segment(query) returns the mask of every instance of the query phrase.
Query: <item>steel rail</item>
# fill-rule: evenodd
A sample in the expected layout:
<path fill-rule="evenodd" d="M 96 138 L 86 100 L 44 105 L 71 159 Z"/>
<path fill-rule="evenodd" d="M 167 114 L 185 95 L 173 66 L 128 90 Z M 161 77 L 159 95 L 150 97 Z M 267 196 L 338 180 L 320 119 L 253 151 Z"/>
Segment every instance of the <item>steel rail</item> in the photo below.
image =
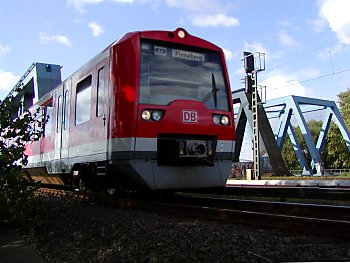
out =
<path fill-rule="evenodd" d="M 311 217 L 318 217 L 326 219 L 343 220 L 350 221 L 350 206 L 321 205 L 317 204 L 294 203 L 282 202 L 259 201 L 255 200 L 244 200 L 234 199 L 216 198 L 198 197 L 176 196 L 175 201 L 178 204 L 185 204 L 198 206 L 199 205 L 225 209 L 248 210 L 276 214 L 280 213 L 285 215 Z"/>
<path fill-rule="evenodd" d="M 83 194 L 76 192 L 65 190 L 44 189 L 39 191 L 41 192 L 63 196 L 70 198 L 77 198 L 77 200 L 90 201 L 107 203 L 121 207 L 130 207 L 150 211 L 155 211 L 161 213 L 173 214 L 209 220 L 252 225 L 262 227 L 275 228 L 303 232 L 341 237 L 350 239 L 350 207 L 346 206 L 335 206 L 277 202 L 256 201 L 248 200 L 238 200 L 215 198 L 194 197 L 154 195 L 133 195 L 129 197 L 108 197 L 98 194 Z"/>
<path fill-rule="evenodd" d="M 169 213 L 188 216 L 203 219 L 228 222 L 238 224 L 245 224 L 263 227 L 268 227 L 294 231 L 304 233 L 310 233 L 322 235 L 329 235 L 346 238 L 350 238 L 350 221 L 340 220 L 335 220 L 319 218 L 288 215 L 254 211 L 219 208 L 189 205 L 179 204 L 175 204 L 160 202 L 141 201 L 137 203 L 137 207 L 164 213 L 164 212 Z"/>
<path fill-rule="evenodd" d="M 186 192 L 209 194 L 240 196 L 272 197 L 277 198 L 284 200 L 288 198 L 301 199 L 316 199 L 338 201 L 350 201 L 350 188 L 337 188 L 315 187 L 293 187 L 285 186 L 287 187 L 273 186 L 229 186 L 220 188 L 198 189 L 191 189 Z"/>

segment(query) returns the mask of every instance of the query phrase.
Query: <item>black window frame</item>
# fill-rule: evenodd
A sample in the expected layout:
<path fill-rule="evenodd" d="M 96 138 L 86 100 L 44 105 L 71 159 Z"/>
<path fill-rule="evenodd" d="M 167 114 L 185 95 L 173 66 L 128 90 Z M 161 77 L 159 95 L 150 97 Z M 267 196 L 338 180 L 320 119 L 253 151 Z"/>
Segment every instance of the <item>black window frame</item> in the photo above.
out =
<path fill-rule="evenodd" d="M 85 123 L 91 120 L 91 116 L 90 112 L 92 99 L 92 73 L 78 83 L 76 87 L 75 111 L 75 126 Z M 88 100 L 85 99 L 87 98 L 81 97 L 87 94 L 88 96 Z M 84 103 L 84 101 L 89 102 L 83 105 L 79 105 L 79 103 Z M 83 119 L 82 116 L 87 116 Z M 87 114 L 82 114 L 85 112 Z"/>

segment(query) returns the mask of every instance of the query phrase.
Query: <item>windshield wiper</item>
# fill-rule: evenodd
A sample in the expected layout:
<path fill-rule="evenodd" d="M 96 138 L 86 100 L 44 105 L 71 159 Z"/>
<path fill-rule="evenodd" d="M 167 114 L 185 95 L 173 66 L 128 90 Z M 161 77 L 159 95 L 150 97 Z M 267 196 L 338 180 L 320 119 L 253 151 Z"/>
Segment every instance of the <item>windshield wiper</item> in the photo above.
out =
<path fill-rule="evenodd" d="M 216 110 L 217 107 L 217 91 L 220 90 L 216 88 L 216 84 L 214 75 L 212 72 L 212 92 L 214 99 L 214 104 Z"/>
<path fill-rule="evenodd" d="M 212 88 L 211 92 L 206 95 L 202 100 L 202 102 L 206 103 L 207 102 L 212 98 L 213 98 L 214 102 L 215 110 L 217 107 L 217 91 L 219 91 L 218 87 L 217 89 L 216 87 L 216 83 L 214 73 L 212 73 Z"/>

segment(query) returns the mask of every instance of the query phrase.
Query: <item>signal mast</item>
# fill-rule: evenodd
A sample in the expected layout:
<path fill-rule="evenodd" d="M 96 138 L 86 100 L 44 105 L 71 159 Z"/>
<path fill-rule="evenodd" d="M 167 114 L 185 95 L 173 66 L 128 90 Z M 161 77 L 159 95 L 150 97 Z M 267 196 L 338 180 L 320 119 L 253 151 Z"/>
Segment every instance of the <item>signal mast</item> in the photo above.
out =
<path fill-rule="evenodd" d="M 258 92 L 258 88 L 257 73 L 265 70 L 265 53 L 258 52 L 254 54 L 249 52 L 244 52 L 244 59 L 243 57 L 245 71 L 246 75 L 245 80 L 245 93 L 252 93 L 252 101 L 251 103 L 252 107 L 253 129 L 253 163 L 254 167 L 253 172 L 253 179 L 257 180 L 261 179 L 260 172 L 260 165 L 259 132 L 259 127 L 258 108 L 260 101 Z M 257 66 L 254 65 L 257 64 Z"/>

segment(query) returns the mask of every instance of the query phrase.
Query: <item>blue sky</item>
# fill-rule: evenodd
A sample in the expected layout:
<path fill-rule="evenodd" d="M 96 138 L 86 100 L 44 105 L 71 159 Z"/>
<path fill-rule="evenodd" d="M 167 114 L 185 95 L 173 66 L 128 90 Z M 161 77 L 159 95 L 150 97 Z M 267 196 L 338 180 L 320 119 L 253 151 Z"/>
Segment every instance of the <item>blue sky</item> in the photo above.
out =
<path fill-rule="evenodd" d="M 336 95 L 350 87 L 350 27 L 350 0 L 263 0 L 133 0 L 27 0 L 0 1 L 0 100 L 4 97 L 33 62 L 44 62 L 62 65 L 63 78 L 67 77 L 100 51 L 127 32 L 153 29 L 174 30 L 178 27 L 183 27 L 191 34 L 204 38 L 224 48 L 227 59 L 232 90 L 242 88 L 241 80 L 244 76 L 241 59 L 243 51 L 266 53 L 266 71 L 259 73 L 259 83 L 266 86 L 268 99 L 290 94 L 336 100 Z"/>

